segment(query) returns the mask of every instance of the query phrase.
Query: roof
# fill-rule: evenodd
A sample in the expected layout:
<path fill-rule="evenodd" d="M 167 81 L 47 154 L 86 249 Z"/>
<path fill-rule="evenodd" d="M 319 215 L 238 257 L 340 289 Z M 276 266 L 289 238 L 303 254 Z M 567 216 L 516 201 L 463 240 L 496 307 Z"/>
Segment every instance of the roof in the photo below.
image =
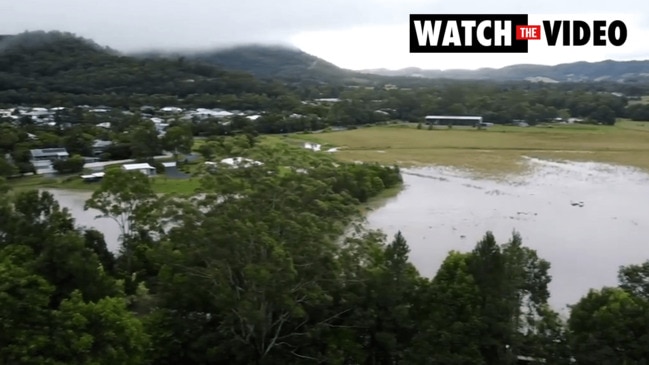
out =
<path fill-rule="evenodd" d="M 227 164 L 233 166 L 244 165 L 242 166 L 255 165 L 264 165 L 261 162 L 246 158 L 240 157 L 234 157 L 232 158 L 228 158 L 221 160 L 221 163 Z"/>
<path fill-rule="evenodd" d="M 101 178 L 102 178 L 106 175 L 105 174 L 104 172 L 98 172 L 94 173 L 85 175 L 81 175 L 81 178 L 84 179 Z"/>
<path fill-rule="evenodd" d="M 95 140 L 92 146 L 94 148 L 99 148 L 111 146 L 114 143 L 111 141 L 99 140 Z"/>
<path fill-rule="evenodd" d="M 156 169 L 147 163 L 137 163 L 135 164 L 126 164 L 122 166 L 125 170 L 133 170 L 152 169 Z"/>
<path fill-rule="evenodd" d="M 453 116 L 433 115 L 429 115 L 431 116 L 426 116 L 425 119 L 446 119 L 467 120 L 475 120 L 477 119 L 482 120 L 482 116 Z"/>
<path fill-rule="evenodd" d="M 161 164 L 165 167 L 176 167 L 176 162 L 164 162 Z"/>
<path fill-rule="evenodd" d="M 53 156 L 68 155 L 67 149 L 63 148 L 47 148 L 45 149 L 36 149 L 30 150 L 30 153 L 35 157 L 42 157 Z"/>

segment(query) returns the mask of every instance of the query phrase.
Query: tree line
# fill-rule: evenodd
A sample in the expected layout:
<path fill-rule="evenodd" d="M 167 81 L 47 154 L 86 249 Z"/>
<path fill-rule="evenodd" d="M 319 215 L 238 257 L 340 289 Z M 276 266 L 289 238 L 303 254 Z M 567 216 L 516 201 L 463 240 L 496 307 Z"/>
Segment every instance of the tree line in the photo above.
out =
<path fill-rule="evenodd" d="M 604 82 L 562 83 L 556 84 L 508 81 L 466 80 L 443 80 L 374 76 L 370 75 L 361 82 L 350 80 L 295 83 L 279 79 L 258 79 L 247 73 L 226 70 L 202 61 L 183 58 L 131 57 L 100 47 L 90 41 L 66 33 L 50 32 L 29 32 L 12 37 L 10 42 L 4 40 L 0 55 L 0 104 L 9 107 L 19 105 L 54 106 L 105 105 L 126 110 L 144 105 L 219 108 L 233 110 L 262 112 L 269 115 L 254 126 L 260 133 L 277 133 L 288 130 L 311 130 L 325 126 L 356 125 L 380 122 L 386 117 L 415 122 L 430 114 L 481 115 L 487 122 L 502 123 L 524 120 L 530 123 L 544 122 L 558 118 L 577 118 L 596 123 L 614 124 L 616 118 L 646 119 L 647 105 L 642 103 L 629 104 L 630 100 L 649 93 L 649 85 Z M 339 98 L 343 101 L 328 105 L 304 103 L 320 98 Z M 299 119 L 288 117 L 294 114 L 302 115 Z"/>
<path fill-rule="evenodd" d="M 548 305 L 551 264 L 524 245 L 518 233 L 500 244 L 488 231 L 471 252 L 450 252 L 433 278 L 422 277 L 409 261 L 407 238 L 399 233 L 389 239 L 381 233 L 364 228 L 360 203 L 402 183 L 398 167 L 336 162 L 328 155 L 306 154 L 297 147 L 259 143 L 254 137 L 216 139 L 212 145 L 215 158 L 234 151 L 264 164 L 247 168 L 212 167 L 197 172 L 202 187 L 192 196 L 155 194 L 151 188 L 156 181 L 137 172 L 111 170 L 85 205 L 116 221 L 120 234 L 120 251 L 110 252 L 101 232 L 80 227 L 50 193 L 34 191 L 14 192 L 2 188 L 0 231 L 0 317 L 4 326 L 0 334 L 0 361 L 4 364 L 403 364 L 513 364 L 522 355 L 538 363 L 569 364 L 574 359 L 581 364 L 644 364 L 649 356 L 649 281 L 649 263 L 620 268 L 620 286 L 588 292 L 573 308 L 566 322 Z"/>

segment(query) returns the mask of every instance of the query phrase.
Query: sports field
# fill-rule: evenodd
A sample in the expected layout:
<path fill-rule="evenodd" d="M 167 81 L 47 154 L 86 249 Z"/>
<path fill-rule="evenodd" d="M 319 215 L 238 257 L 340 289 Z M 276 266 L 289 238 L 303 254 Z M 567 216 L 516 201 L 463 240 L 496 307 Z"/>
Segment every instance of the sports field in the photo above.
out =
<path fill-rule="evenodd" d="M 621 120 L 614 126 L 584 125 L 571 124 L 530 127 L 494 126 L 482 131 L 470 128 L 439 129 L 429 130 L 424 126 L 420 130 L 413 124 L 406 124 L 368 127 L 345 131 L 307 134 L 293 134 L 283 140 L 294 143 L 309 141 L 323 144 L 323 149 L 338 147 L 337 157 L 343 160 L 377 162 L 385 164 L 398 164 L 402 166 L 425 165 L 443 165 L 470 169 L 477 173 L 513 173 L 525 168 L 523 156 L 557 160 L 594 161 L 626 165 L 649 170 L 649 122 L 636 122 Z"/>

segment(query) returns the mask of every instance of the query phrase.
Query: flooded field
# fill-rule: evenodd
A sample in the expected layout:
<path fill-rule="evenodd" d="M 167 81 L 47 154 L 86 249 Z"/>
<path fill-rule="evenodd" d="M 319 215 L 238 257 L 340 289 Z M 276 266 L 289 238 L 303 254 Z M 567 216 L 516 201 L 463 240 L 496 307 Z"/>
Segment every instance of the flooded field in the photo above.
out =
<path fill-rule="evenodd" d="M 639 263 L 649 258 L 649 175 L 633 169 L 594 163 L 562 163 L 528 159 L 533 168 L 531 173 L 502 181 L 476 180 L 464 173 L 452 169 L 430 168 L 403 171 L 406 189 L 368 216 L 370 226 L 381 229 L 390 236 L 401 229 L 411 248 L 411 262 L 426 276 L 433 276 L 450 250 L 470 251 L 489 229 L 495 234 L 499 243 L 507 242 L 514 230 L 520 233 L 526 246 L 536 249 L 541 257 L 551 262 L 551 302 L 557 310 L 577 302 L 589 289 L 616 284 L 618 266 L 628 264 Z"/>
<path fill-rule="evenodd" d="M 432 277 L 450 250 L 470 251 L 489 229 L 493 232 L 502 244 L 509 239 L 514 230 L 520 232 L 525 245 L 537 250 L 541 257 L 552 263 L 551 303 L 558 309 L 574 303 L 590 289 L 616 284 L 617 269 L 621 265 L 640 263 L 649 257 L 649 175 L 629 168 L 593 163 L 562 163 L 528 159 L 532 172 L 498 181 L 474 178 L 461 171 L 443 168 L 404 169 L 405 190 L 368 215 L 368 222 L 371 227 L 381 229 L 390 236 L 401 229 L 411 248 L 411 260 L 423 275 Z M 95 219 L 97 211 L 84 211 L 82 206 L 91 193 L 75 191 L 51 190 L 62 206 L 69 208 L 79 225 L 95 227 L 104 233 L 110 249 L 115 252 L 118 248 L 118 227 L 111 219 Z"/>
<path fill-rule="evenodd" d="M 116 222 L 109 218 L 95 218 L 101 213 L 95 209 L 84 210 L 85 203 L 91 196 L 92 192 L 70 190 L 52 189 L 42 189 L 51 193 L 59 203 L 63 207 L 67 208 L 75 219 L 77 225 L 96 229 L 103 233 L 109 250 L 116 253 L 119 249 L 119 228 Z"/>

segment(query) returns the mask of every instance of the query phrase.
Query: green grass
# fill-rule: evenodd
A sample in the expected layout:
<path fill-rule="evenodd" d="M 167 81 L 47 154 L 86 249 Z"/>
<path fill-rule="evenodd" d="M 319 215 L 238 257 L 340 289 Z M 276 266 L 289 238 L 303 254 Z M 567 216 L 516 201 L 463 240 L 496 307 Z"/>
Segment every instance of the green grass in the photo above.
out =
<path fill-rule="evenodd" d="M 439 129 L 433 130 L 419 129 L 413 124 L 382 126 L 345 131 L 310 134 L 294 134 L 287 138 L 278 136 L 266 137 L 276 143 L 280 141 L 297 144 L 306 141 L 321 143 L 326 148 L 334 146 L 342 148 L 334 155 L 341 160 L 375 162 L 386 164 L 398 164 L 402 166 L 429 165 L 443 165 L 470 169 L 477 173 L 496 174 L 521 172 L 525 165 L 520 163 L 523 156 L 562 160 L 596 161 L 628 165 L 649 170 L 649 132 L 649 122 L 636 122 L 621 120 L 614 126 L 584 125 L 555 125 L 523 128 L 510 126 L 495 126 L 481 131 L 469 128 Z"/>
<path fill-rule="evenodd" d="M 35 189 L 51 188 L 56 189 L 93 191 L 100 187 L 100 182 L 86 183 L 77 175 L 67 176 L 63 176 L 51 178 L 40 176 L 31 176 L 9 180 L 9 186 L 16 192 Z M 200 185 L 200 180 L 194 177 L 187 179 L 172 179 L 168 178 L 163 175 L 159 175 L 151 178 L 153 190 L 157 193 L 164 194 L 170 193 L 179 194 L 192 194 Z"/>
<path fill-rule="evenodd" d="M 629 104 L 649 104 L 649 96 L 645 95 L 646 96 L 642 96 L 640 100 L 631 100 L 630 99 Z"/>

